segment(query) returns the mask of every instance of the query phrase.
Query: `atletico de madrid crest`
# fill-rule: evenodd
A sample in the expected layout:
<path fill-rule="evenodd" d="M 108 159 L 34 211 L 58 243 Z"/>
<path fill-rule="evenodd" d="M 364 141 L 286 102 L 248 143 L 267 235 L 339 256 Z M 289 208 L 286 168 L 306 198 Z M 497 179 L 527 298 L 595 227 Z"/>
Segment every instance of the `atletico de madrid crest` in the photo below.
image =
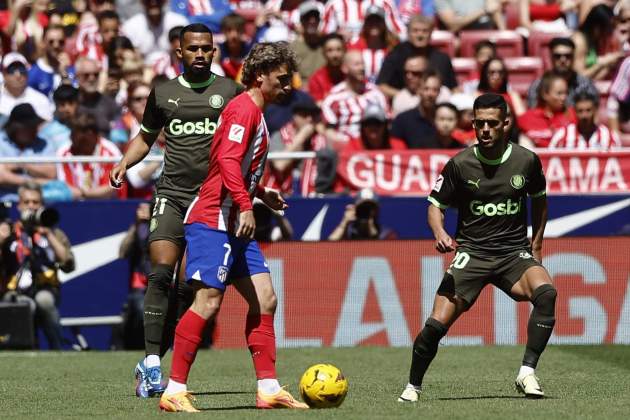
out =
<path fill-rule="evenodd" d="M 228 267 L 224 266 L 219 266 L 217 274 L 217 278 L 221 283 L 225 283 L 227 279 L 229 271 Z"/>

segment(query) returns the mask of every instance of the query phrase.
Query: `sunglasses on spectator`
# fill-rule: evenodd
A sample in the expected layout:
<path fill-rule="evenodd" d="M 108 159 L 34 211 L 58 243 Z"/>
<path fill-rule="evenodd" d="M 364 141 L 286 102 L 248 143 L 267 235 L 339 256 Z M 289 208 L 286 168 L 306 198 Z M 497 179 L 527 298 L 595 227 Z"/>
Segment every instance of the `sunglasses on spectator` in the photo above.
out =
<path fill-rule="evenodd" d="M 16 74 L 25 75 L 28 73 L 28 69 L 21 63 L 10 64 L 6 69 L 6 73 L 13 75 Z"/>
<path fill-rule="evenodd" d="M 64 44 L 64 40 L 62 39 L 49 39 L 47 42 L 48 45 L 53 46 L 63 45 Z"/>
<path fill-rule="evenodd" d="M 79 73 L 78 76 L 83 78 L 87 78 L 91 77 L 98 78 L 99 74 L 99 72 L 86 72 L 84 73 Z"/>
<path fill-rule="evenodd" d="M 555 59 L 565 58 L 568 59 L 572 59 L 573 57 L 573 53 L 552 53 L 552 57 Z"/>
<path fill-rule="evenodd" d="M 472 121 L 477 129 L 481 129 L 485 128 L 486 124 L 491 128 L 496 128 L 501 124 L 501 120 L 488 120 L 476 119 Z"/>
<path fill-rule="evenodd" d="M 148 99 L 148 96 L 135 96 L 131 98 L 132 101 L 137 102 L 143 101 Z"/>
<path fill-rule="evenodd" d="M 408 74 L 417 77 L 421 77 L 423 73 L 422 71 L 404 70 L 406 71 L 404 71 L 406 75 Z"/>

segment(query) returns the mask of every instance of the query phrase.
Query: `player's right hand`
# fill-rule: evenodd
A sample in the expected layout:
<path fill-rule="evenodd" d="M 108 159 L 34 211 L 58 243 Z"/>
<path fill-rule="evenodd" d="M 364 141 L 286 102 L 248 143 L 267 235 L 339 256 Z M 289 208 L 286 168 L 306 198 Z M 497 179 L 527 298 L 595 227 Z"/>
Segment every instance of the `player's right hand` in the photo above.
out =
<path fill-rule="evenodd" d="M 445 253 L 450 252 L 455 250 L 452 238 L 445 232 L 440 234 L 436 238 L 435 248 L 441 253 Z"/>
<path fill-rule="evenodd" d="M 249 210 L 240 213 L 239 226 L 237 231 L 236 236 L 240 238 L 253 239 L 255 231 L 255 220 L 253 210 Z"/>
<path fill-rule="evenodd" d="M 126 173 L 126 165 L 121 161 L 111 170 L 109 175 L 110 185 L 114 188 L 120 188 L 124 181 L 124 177 Z"/>

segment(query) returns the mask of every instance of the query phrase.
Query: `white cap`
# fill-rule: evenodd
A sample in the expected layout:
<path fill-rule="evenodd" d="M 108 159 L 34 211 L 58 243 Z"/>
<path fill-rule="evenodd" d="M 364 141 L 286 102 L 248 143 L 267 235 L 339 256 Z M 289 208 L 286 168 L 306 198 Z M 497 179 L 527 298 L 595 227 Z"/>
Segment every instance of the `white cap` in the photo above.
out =
<path fill-rule="evenodd" d="M 30 66 L 28 62 L 25 57 L 21 54 L 16 52 L 10 52 L 5 55 L 4 56 L 2 60 L 2 69 L 4 70 L 12 64 L 16 63 L 17 62 L 22 63 L 26 68 L 30 68 Z"/>
<path fill-rule="evenodd" d="M 376 15 L 384 19 L 385 17 L 385 12 L 384 8 L 378 5 L 374 4 L 370 4 L 365 8 L 364 15 L 366 18 L 371 15 Z"/>
<path fill-rule="evenodd" d="M 387 116 L 385 112 L 382 107 L 378 104 L 374 103 L 369 103 L 366 107 L 364 111 L 362 116 L 361 121 L 373 120 L 377 120 L 381 122 L 387 122 Z"/>
<path fill-rule="evenodd" d="M 372 189 L 368 188 L 362 188 L 358 193 L 356 197 L 355 204 L 355 205 L 359 205 L 363 203 L 370 202 L 376 204 L 378 203 L 378 197 Z"/>
<path fill-rule="evenodd" d="M 311 12 L 317 12 L 321 17 L 322 13 L 322 8 L 321 3 L 318 2 L 314 0 L 308 0 L 304 2 L 298 7 L 299 16 L 302 17 Z"/>

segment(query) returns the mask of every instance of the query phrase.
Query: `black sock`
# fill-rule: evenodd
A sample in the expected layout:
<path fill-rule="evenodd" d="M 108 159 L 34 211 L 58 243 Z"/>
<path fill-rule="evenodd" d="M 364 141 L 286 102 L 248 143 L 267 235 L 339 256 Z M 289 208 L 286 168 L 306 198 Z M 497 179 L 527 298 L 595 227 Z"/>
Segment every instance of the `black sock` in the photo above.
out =
<path fill-rule="evenodd" d="M 413 345 L 411 369 L 410 370 L 409 383 L 417 387 L 422 385 L 423 378 L 431 362 L 436 355 L 439 342 L 447 333 L 448 328 L 438 321 L 432 318 L 428 318 L 423 329 L 416 338 Z"/>
<path fill-rule="evenodd" d="M 555 322 L 555 302 L 557 294 L 556 289 L 550 284 L 544 284 L 536 289 L 533 293 L 531 301 L 534 307 L 528 322 L 527 333 L 527 343 L 522 365 L 536 368 L 540 356 L 544 350 L 552 333 Z"/>
<path fill-rule="evenodd" d="M 147 289 L 145 294 L 144 305 L 144 320 L 145 350 L 147 355 L 152 354 L 158 355 L 161 354 L 161 346 L 169 304 L 169 295 L 173 274 L 173 268 L 167 265 L 159 264 L 154 266 L 149 276 Z"/>
<path fill-rule="evenodd" d="M 168 310 L 165 322 L 161 344 L 160 353 L 161 358 L 165 355 L 172 346 L 176 327 L 179 320 L 191 305 L 194 298 L 194 294 L 192 286 L 185 282 L 175 281 L 169 300 Z"/>

